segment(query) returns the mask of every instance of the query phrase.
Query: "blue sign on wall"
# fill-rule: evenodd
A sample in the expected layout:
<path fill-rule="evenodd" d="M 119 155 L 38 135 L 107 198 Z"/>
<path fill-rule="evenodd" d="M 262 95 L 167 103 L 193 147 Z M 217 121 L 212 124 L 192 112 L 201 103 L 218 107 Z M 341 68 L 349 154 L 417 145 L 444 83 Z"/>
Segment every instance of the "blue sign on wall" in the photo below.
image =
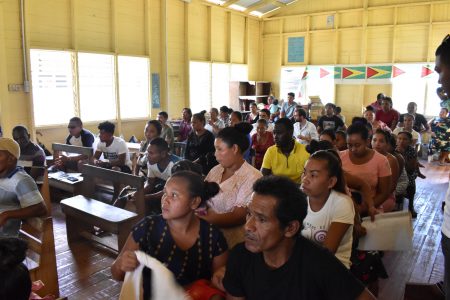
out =
<path fill-rule="evenodd" d="M 160 78 L 158 73 L 153 73 L 151 74 L 152 94 L 152 108 L 160 108 Z"/>
<path fill-rule="evenodd" d="M 304 37 L 292 37 L 288 38 L 288 63 L 291 63 L 304 62 L 304 46 L 305 41 Z"/>

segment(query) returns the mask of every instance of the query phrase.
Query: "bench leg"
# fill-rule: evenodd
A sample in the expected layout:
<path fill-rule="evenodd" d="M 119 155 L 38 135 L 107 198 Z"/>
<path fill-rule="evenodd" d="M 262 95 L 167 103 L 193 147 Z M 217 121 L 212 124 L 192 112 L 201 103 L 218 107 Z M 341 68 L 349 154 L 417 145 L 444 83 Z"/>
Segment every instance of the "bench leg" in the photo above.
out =
<path fill-rule="evenodd" d="M 66 225 L 67 239 L 69 244 L 77 241 L 81 239 L 81 237 L 82 237 L 80 233 L 84 230 L 89 230 L 90 226 L 86 226 L 86 224 L 81 224 L 83 223 L 78 222 L 78 220 L 69 215 L 66 215 Z"/>

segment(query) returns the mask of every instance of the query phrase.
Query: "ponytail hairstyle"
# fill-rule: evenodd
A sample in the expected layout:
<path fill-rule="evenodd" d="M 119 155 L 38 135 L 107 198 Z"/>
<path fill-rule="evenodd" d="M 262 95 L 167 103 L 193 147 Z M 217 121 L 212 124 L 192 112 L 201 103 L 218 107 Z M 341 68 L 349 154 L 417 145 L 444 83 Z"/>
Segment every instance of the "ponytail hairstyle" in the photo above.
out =
<path fill-rule="evenodd" d="M 319 141 L 315 140 L 311 140 L 310 144 L 306 146 L 306 151 L 311 154 L 312 154 L 320 150 L 330 150 L 334 149 L 334 148 L 333 144 L 330 141 L 326 140 Z"/>
<path fill-rule="evenodd" d="M 192 197 L 201 197 L 201 202 L 199 206 L 203 205 L 208 200 L 218 194 L 220 189 L 219 185 L 215 182 L 204 181 L 201 175 L 198 174 L 191 171 L 180 171 L 172 174 L 171 178 L 181 178 L 187 183 L 190 196 Z"/>
<path fill-rule="evenodd" d="M 205 115 L 206 111 L 204 110 L 198 113 L 196 113 L 193 115 L 193 119 L 195 119 L 199 121 L 204 125 L 206 124 L 206 120 Z"/>
<path fill-rule="evenodd" d="M 327 168 L 329 177 L 336 177 L 337 179 L 336 183 L 332 189 L 338 192 L 346 194 L 346 185 L 344 176 L 344 172 L 342 168 L 342 163 L 337 152 L 331 149 L 329 150 L 320 150 L 312 154 L 309 159 L 310 160 L 314 159 L 315 160 L 325 161 L 327 164 Z"/>
<path fill-rule="evenodd" d="M 21 239 L 15 238 L 0 238 L 0 298 L 1 299 L 28 300 L 31 292 L 31 281 L 29 272 L 26 266 L 21 262 L 26 258 L 27 243 Z"/>
<path fill-rule="evenodd" d="M 250 144 L 247 135 L 252 131 L 253 127 L 250 123 L 242 122 L 237 124 L 233 127 L 227 127 L 219 131 L 216 138 L 220 138 L 230 149 L 235 143 L 239 148 L 240 152 L 243 153 L 249 148 Z"/>

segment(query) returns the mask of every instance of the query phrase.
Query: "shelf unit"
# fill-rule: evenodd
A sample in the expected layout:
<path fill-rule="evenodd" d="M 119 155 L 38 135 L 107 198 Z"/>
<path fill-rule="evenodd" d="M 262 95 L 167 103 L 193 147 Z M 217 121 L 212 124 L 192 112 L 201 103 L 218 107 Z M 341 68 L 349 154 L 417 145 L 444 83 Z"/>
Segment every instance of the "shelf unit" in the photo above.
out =
<path fill-rule="evenodd" d="M 271 92 L 271 83 L 263 81 L 231 81 L 230 84 L 230 106 L 235 110 L 244 111 L 248 111 L 250 110 L 249 106 L 251 102 L 262 103 L 267 104 L 267 100 Z"/>

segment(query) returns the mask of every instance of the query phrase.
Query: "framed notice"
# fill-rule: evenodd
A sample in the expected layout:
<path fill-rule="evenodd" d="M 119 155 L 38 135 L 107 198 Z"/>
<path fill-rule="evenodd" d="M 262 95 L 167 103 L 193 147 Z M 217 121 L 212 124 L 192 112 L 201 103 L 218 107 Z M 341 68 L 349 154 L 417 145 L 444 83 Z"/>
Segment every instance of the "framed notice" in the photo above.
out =
<path fill-rule="evenodd" d="M 304 62 L 305 37 L 289 37 L 288 40 L 288 63 L 300 63 Z"/>
<path fill-rule="evenodd" d="M 153 73 L 151 74 L 152 94 L 152 108 L 160 108 L 160 78 L 158 73 Z"/>

